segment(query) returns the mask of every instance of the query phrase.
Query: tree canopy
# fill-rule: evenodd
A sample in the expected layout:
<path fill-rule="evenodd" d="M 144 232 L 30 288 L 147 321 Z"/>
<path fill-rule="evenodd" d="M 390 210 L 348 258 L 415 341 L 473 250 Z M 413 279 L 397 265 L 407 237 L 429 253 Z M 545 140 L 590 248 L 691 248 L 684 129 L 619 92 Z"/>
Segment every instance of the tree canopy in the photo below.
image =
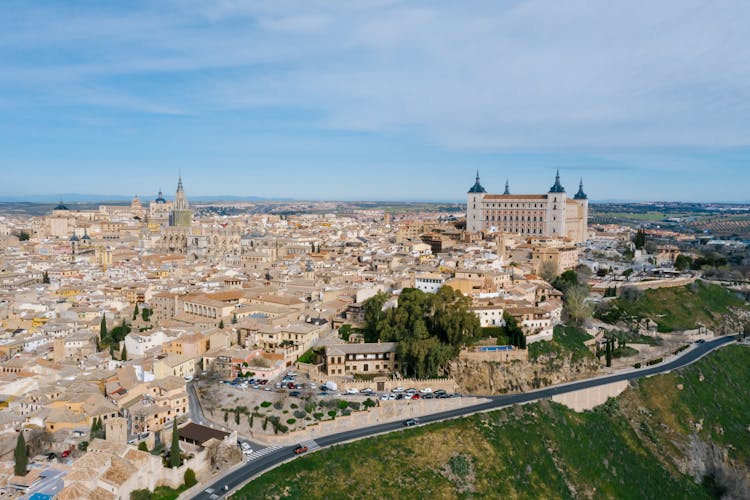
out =
<path fill-rule="evenodd" d="M 367 301 L 364 306 L 365 324 L 365 337 L 368 342 L 385 341 L 399 342 L 398 353 L 405 375 L 422 378 L 438 376 L 444 373 L 447 363 L 455 357 L 465 338 L 482 335 L 479 320 L 469 309 L 471 300 L 458 291 L 446 286 L 441 288 L 436 294 L 428 294 L 413 288 L 403 289 L 399 297 L 398 307 L 382 311 L 383 306 L 388 298 L 387 294 L 378 294 Z"/>

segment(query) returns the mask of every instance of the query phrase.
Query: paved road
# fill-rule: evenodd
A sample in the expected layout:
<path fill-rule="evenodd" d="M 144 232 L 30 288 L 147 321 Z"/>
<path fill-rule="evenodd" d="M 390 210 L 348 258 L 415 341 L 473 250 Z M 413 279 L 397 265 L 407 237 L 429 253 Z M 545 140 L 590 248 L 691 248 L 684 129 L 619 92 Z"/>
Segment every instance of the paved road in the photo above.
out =
<path fill-rule="evenodd" d="M 672 361 L 647 368 L 560 385 L 525 393 L 487 397 L 488 401 L 470 406 L 419 417 L 420 424 L 441 421 L 484 411 L 497 409 L 507 406 L 551 398 L 552 396 L 589 388 L 624 380 L 630 380 L 666 372 L 689 365 L 702 357 L 712 350 L 735 341 L 735 336 L 724 336 L 702 344 L 697 344 Z M 202 500 L 215 500 L 227 494 L 226 486 L 230 492 L 253 477 L 293 457 L 294 446 L 285 446 L 250 461 L 245 465 L 220 478 L 192 498 Z M 303 443 L 309 446 L 311 450 L 373 435 L 404 429 L 403 423 L 399 421 L 371 426 L 322 437 Z"/>

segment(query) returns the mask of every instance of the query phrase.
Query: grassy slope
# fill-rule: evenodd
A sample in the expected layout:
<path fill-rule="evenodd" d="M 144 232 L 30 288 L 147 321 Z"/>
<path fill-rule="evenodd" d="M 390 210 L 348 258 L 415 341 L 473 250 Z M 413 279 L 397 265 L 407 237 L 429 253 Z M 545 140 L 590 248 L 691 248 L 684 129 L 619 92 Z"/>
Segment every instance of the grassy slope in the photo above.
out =
<path fill-rule="evenodd" d="M 651 290 L 647 290 L 642 297 L 634 302 L 618 299 L 613 302 L 613 306 L 618 308 L 624 316 L 635 316 L 652 319 L 656 322 L 660 331 L 666 332 L 680 330 L 693 329 L 699 323 L 709 327 L 715 327 L 723 315 L 732 313 L 728 310 L 732 307 L 745 307 L 745 301 L 726 289 L 720 286 L 697 281 L 694 286 L 689 286 Z"/>
<path fill-rule="evenodd" d="M 737 394 L 746 394 L 750 383 L 750 349 L 733 345 L 682 371 L 645 380 L 619 398 L 623 409 L 607 412 L 601 407 L 595 411 L 578 414 L 554 403 L 544 402 L 412 429 L 337 447 L 303 457 L 266 474 L 245 487 L 235 498 L 393 498 L 452 498 L 483 497 L 538 498 L 604 497 L 633 498 L 701 498 L 707 496 L 702 487 L 677 472 L 670 455 L 680 456 L 680 449 L 673 443 L 687 440 L 693 422 L 704 418 L 704 428 L 699 437 L 732 446 L 730 455 L 748 464 L 750 445 L 745 427 L 750 420 L 750 404 Z"/>
<path fill-rule="evenodd" d="M 533 343 L 528 346 L 530 360 L 536 360 L 539 356 L 554 353 L 559 355 L 572 354 L 571 361 L 574 362 L 587 357 L 593 357 L 592 353 L 584 344 L 585 341 L 593 338 L 583 331 L 574 327 L 558 325 L 554 330 L 553 340 L 549 341 L 542 341 Z"/>
<path fill-rule="evenodd" d="M 658 449 L 669 449 L 674 441 L 684 443 L 687 436 L 696 431 L 695 422 L 702 423 L 702 430 L 697 432 L 702 441 L 710 440 L 729 449 L 729 457 L 750 465 L 750 443 L 747 426 L 750 421 L 750 401 L 748 397 L 750 390 L 750 349 L 744 346 L 730 346 L 712 354 L 697 363 L 679 371 L 639 381 L 636 389 L 625 394 L 623 398 L 625 404 L 632 407 L 634 411 L 629 412 L 638 429 L 642 422 L 651 429 L 657 429 L 654 435 Z M 650 413 L 644 414 L 635 411 L 636 406 L 647 407 Z M 679 384 L 683 386 L 682 390 L 676 389 Z"/>

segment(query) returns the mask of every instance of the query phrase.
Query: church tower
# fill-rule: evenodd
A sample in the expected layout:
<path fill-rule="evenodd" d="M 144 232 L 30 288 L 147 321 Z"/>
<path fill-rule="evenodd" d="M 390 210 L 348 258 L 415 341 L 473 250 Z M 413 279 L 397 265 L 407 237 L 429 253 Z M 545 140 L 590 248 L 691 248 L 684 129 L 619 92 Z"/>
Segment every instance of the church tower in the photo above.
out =
<path fill-rule="evenodd" d="M 561 185 L 559 171 L 559 169 L 556 174 L 555 182 L 548 192 L 547 199 L 547 203 L 545 221 L 546 228 L 545 235 L 555 237 L 562 237 L 566 236 L 565 229 L 565 224 L 566 198 L 565 188 Z"/>
<path fill-rule="evenodd" d="M 480 183 L 479 171 L 477 171 L 475 183 L 468 192 L 467 197 L 466 228 L 467 232 L 478 232 L 482 230 L 484 226 L 483 215 L 483 202 L 486 191 Z"/>
<path fill-rule="evenodd" d="M 170 216 L 169 225 L 173 227 L 188 228 L 191 226 L 192 220 L 192 211 L 190 210 L 188 202 L 184 192 L 181 175 L 178 180 L 178 184 L 176 192 L 175 199 Z"/>

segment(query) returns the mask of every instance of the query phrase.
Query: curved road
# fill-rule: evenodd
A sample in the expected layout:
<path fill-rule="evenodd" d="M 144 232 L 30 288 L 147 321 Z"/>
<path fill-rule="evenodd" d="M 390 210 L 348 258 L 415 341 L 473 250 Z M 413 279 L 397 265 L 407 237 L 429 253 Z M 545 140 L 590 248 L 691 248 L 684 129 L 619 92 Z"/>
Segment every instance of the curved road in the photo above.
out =
<path fill-rule="evenodd" d="M 470 406 L 419 417 L 419 425 L 468 415 L 479 412 L 498 409 L 512 405 L 526 403 L 549 398 L 555 395 L 567 393 L 624 380 L 630 380 L 667 372 L 689 365 L 715 349 L 735 341 L 735 336 L 723 336 L 702 344 L 696 344 L 681 355 L 671 361 L 650 367 L 546 388 L 530 392 L 500 396 L 490 396 L 488 401 Z M 201 492 L 192 498 L 202 500 L 217 500 L 262 473 L 284 462 L 294 458 L 293 450 L 295 446 L 286 446 L 251 461 L 205 487 Z M 403 421 L 396 421 L 315 438 L 315 442 L 321 447 L 325 447 L 378 434 L 404 429 Z"/>

